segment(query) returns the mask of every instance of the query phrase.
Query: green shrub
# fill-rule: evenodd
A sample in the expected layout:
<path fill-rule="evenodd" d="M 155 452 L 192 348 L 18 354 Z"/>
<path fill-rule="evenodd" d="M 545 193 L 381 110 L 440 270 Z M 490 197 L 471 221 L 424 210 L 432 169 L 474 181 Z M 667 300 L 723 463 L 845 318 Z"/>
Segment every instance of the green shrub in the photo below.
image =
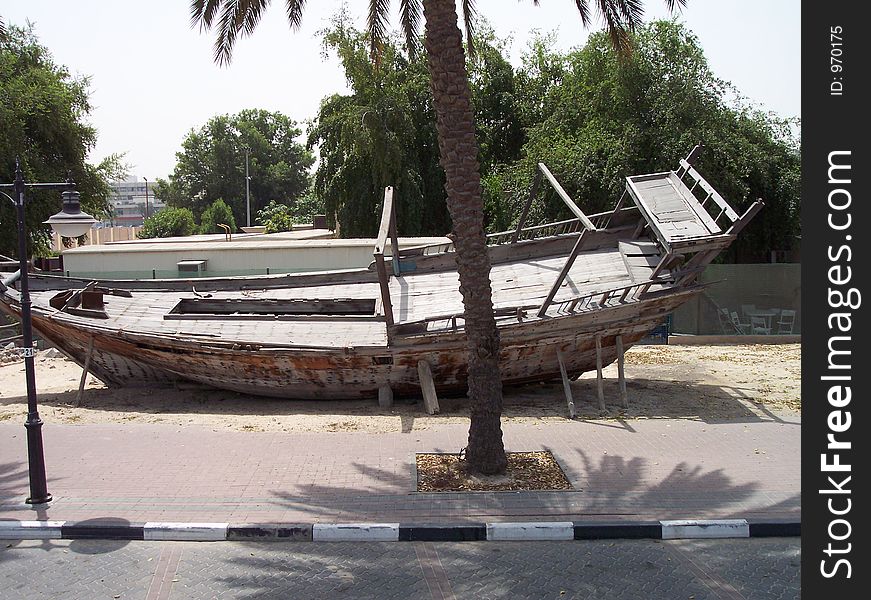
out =
<path fill-rule="evenodd" d="M 222 199 L 218 199 L 204 210 L 200 218 L 200 223 L 199 232 L 203 234 L 223 233 L 225 230 L 217 225 L 221 224 L 229 226 L 231 234 L 237 230 L 232 210 Z"/>
<path fill-rule="evenodd" d="M 142 230 L 136 236 L 142 239 L 188 236 L 197 231 L 194 216 L 190 209 L 168 207 L 145 219 Z"/>

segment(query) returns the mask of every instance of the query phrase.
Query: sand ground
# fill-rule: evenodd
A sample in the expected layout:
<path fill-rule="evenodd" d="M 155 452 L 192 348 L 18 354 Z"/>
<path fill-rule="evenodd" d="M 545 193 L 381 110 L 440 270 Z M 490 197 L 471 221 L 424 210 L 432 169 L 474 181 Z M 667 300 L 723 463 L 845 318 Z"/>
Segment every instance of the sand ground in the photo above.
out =
<path fill-rule="evenodd" d="M 81 424 L 100 423 L 158 423 L 181 426 L 195 424 L 218 430 L 311 432 L 332 431 L 396 432 L 426 429 L 436 424 L 468 422 L 465 398 L 441 398 L 441 414 L 428 417 L 420 399 L 399 399 L 391 409 L 381 409 L 374 398 L 370 401 L 293 401 L 258 397 L 194 385 L 165 388 L 110 388 L 89 374 L 80 407 L 73 406 L 83 370 L 64 357 L 48 358 L 41 352 L 35 360 L 41 418 L 47 423 Z M 683 418 L 712 422 L 767 418 L 777 414 L 796 414 L 800 412 L 800 344 L 776 345 L 684 346 L 670 345 L 636 346 L 626 353 L 626 368 L 629 408 L 621 408 L 615 364 L 604 369 L 607 412 L 603 414 L 598 408 L 595 373 L 587 373 L 571 384 L 576 410 L 580 419 L 620 419 Z M 509 422 L 540 423 L 568 418 L 562 383 L 558 381 L 505 388 L 503 418 Z M 0 420 L 24 420 L 27 412 L 23 361 L 0 366 Z"/>

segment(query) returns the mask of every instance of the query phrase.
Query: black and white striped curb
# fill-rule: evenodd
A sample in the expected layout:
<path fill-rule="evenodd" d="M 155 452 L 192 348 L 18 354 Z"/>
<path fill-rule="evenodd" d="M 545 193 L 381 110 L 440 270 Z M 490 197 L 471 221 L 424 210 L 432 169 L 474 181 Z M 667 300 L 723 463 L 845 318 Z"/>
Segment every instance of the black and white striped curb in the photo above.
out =
<path fill-rule="evenodd" d="M 723 519 L 719 520 L 703 520 L 540 522 L 511 522 L 436 524 L 369 523 L 259 524 L 148 522 L 143 524 L 90 521 L 85 522 L 0 520 L 0 540 L 68 539 L 184 541 L 308 541 L 323 542 L 382 541 L 512 541 L 610 539 L 697 539 L 800 536 L 800 520 Z"/>

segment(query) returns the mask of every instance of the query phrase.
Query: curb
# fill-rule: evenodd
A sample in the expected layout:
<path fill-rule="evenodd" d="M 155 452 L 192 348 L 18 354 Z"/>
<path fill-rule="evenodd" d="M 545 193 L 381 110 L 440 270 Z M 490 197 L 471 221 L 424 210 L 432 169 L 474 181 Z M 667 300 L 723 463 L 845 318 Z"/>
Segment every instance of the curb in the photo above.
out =
<path fill-rule="evenodd" d="M 0 520 L 0 539 L 9 540 L 80 539 L 119 540 L 192 541 L 363 542 L 429 541 L 435 542 L 488 541 L 534 541 L 616 539 L 709 539 L 763 537 L 795 537 L 801 535 L 800 521 L 784 519 L 731 519 L 713 520 L 692 520 L 633 521 L 521 522 L 403 524 L 399 523 L 275 524 L 181 523 L 156 522 L 120 524 L 116 521 L 98 522 Z"/>

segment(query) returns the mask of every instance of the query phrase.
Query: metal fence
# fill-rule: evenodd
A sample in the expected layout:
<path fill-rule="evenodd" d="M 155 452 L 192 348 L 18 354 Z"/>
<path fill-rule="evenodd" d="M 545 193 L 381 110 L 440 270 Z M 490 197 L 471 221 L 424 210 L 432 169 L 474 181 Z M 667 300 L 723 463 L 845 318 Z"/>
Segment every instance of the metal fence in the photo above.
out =
<path fill-rule="evenodd" d="M 701 295 L 683 305 L 672 314 L 671 333 L 702 335 L 775 334 L 801 334 L 801 264 L 789 263 L 776 264 L 719 264 L 709 265 L 700 277 L 701 282 L 709 284 L 707 290 Z"/>

